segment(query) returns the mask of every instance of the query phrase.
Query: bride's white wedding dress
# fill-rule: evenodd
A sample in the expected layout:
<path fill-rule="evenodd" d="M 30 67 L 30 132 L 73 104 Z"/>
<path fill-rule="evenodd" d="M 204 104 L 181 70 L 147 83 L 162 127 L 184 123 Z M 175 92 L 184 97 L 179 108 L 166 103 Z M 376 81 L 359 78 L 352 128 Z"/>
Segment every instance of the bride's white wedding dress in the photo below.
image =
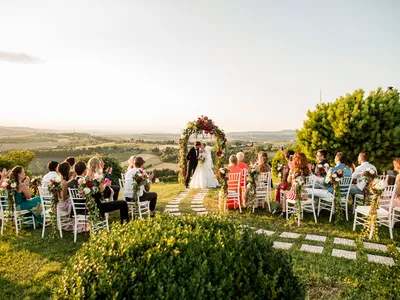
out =
<path fill-rule="evenodd" d="M 216 179 L 212 169 L 213 165 L 210 148 L 209 150 L 207 146 L 204 150 L 205 159 L 203 164 L 202 165 L 198 164 L 195 171 L 190 183 L 190 188 L 193 189 L 198 188 L 202 189 L 207 188 L 215 188 L 218 186 L 218 182 Z"/>

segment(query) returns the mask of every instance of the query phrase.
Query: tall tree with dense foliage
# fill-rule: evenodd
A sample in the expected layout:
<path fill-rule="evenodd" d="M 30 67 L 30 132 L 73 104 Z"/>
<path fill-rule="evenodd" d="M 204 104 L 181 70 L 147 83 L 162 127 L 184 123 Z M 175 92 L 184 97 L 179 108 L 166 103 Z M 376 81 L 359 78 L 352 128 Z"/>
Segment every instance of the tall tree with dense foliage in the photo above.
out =
<path fill-rule="evenodd" d="M 18 165 L 21 166 L 29 173 L 28 167 L 31 162 L 35 157 L 35 153 L 29 150 L 11 150 L 13 151 L 6 152 L 2 154 L 0 154 L 0 169 L 4 168 L 9 169 L 10 169 Z"/>
<path fill-rule="evenodd" d="M 380 88 L 372 92 L 365 98 L 363 89 L 357 90 L 353 93 L 337 99 L 332 103 L 325 103 L 316 106 L 316 109 L 307 113 L 308 118 L 304 123 L 303 128 L 297 132 L 298 143 L 301 149 L 309 158 L 314 158 L 316 150 L 322 148 L 327 150 L 329 160 L 332 161 L 336 152 L 341 151 L 345 152 L 348 156 L 348 158 L 356 163 L 359 152 L 367 151 L 370 155 L 370 162 L 374 164 L 381 170 L 391 167 L 392 158 L 396 156 L 400 156 L 400 103 L 398 90 L 395 90 L 386 92 Z"/>

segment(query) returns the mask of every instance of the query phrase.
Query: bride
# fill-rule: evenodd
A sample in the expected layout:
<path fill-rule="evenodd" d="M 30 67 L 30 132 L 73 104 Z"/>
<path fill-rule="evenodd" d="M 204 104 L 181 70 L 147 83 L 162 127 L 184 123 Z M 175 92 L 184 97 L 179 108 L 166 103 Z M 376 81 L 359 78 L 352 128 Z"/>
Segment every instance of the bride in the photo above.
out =
<path fill-rule="evenodd" d="M 203 143 L 200 147 L 199 153 L 198 164 L 195 171 L 190 183 L 190 188 L 193 189 L 198 188 L 202 189 L 207 188 L 215 188 L 219 185 L 212 170 L 213 166 L 212 158 L 210 149 Z"/>

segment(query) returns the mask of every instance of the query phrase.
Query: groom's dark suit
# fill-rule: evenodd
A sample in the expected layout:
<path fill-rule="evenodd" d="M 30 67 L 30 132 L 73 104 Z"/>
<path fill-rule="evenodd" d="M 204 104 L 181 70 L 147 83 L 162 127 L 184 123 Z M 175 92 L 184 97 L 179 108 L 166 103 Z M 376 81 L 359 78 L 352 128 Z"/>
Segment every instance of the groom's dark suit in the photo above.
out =
<path fill-rule="evenodd" d="M 199 150 L 194 147 L 192 147 L 189 152 L 187 156 L 188 164 L 188 170 L 186 176 L 186 187 L 188 187 L 191 176 L 194 172 L 198 164 L 198 160 Z"/>

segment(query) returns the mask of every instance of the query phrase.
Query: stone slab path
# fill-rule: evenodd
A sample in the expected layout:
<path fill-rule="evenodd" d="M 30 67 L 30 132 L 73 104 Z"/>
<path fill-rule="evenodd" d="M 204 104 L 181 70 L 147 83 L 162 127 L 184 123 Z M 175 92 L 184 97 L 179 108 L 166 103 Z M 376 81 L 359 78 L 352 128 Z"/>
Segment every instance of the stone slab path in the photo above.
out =
<path fill-rule="evenodd" d="M 181 213 L 179 207 L 180 202 L 185 199 L 188 195 L 190 190 L 189 189 L 185 189 L 178 194 L 177 197 L 170 201 L 167 205 L 165 209 L 165 211 L 169 213 L 170 215 L 177 216 L 181 215 Z"/>
<path fill-rule="evenodd" d="M 198 214 L 202 215 L 208 213 L 206 208 L 204 207 L 203 202 L 203 201 L 206 196 L 208 192 L 208 189 L 202 189 L 194 196 L 191 202 L 191 209 Z"/>

